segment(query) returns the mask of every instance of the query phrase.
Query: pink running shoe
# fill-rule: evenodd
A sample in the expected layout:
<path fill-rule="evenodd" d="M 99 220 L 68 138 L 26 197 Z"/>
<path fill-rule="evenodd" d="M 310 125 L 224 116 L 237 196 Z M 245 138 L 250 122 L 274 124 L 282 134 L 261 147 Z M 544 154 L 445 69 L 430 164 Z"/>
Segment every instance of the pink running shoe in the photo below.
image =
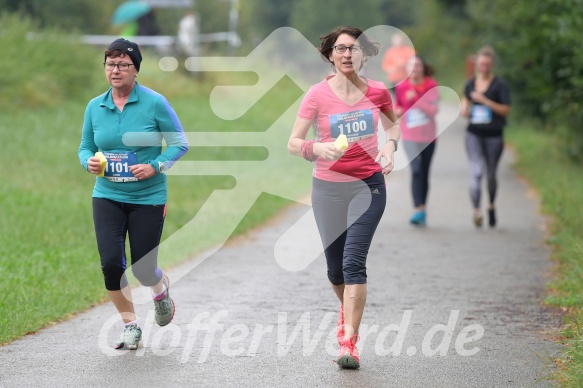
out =
<path fill-rule="evenodd" d="M 360 366 L 359 354 L 356 345 L 359 339 L 358 335 L 354 334 L 351 338 L 347 340 L 343 340 L 340 347 L 340 354 L 337 363 L 340 367 L 347 369 L 358 369 Z"/>

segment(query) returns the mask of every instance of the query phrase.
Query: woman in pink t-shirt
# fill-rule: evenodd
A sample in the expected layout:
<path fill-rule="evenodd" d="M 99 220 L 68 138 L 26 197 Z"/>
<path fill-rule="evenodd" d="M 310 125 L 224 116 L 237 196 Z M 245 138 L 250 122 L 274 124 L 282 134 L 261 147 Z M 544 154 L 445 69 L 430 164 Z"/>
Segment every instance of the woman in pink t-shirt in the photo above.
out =
<path fill-rule="evenodd" d="M 379 44 L 370 41 L 360 29 L 353 27 L 339 27 L 321 38 L 319 50 L 325 60 L 331 62 L 335 74 L 312 86 L 303 99 L 288 144 L 289 152 L 314 162 L 312 198 L 313 211 L 325 251 L 329 278 L 333 289 L 341 304 L 337 332 L 340 349 L 338 364 L 345 368 L 358 368 L 360 364 L 356 343 L 366 300 L 366 260 L 372 239 L 386 205 L 386 192 L 384 176 L 393 170 L 394 157 L 400 134 L 389 93 L 383 83 L 367 79 L 358 75 L 368 56 L 378 55 Z M 377 134 L 380 123 L 386 132 L 387 142 L 379 152 Z M 333 142 L 341 135 L 347 136 L 348 148 L 343 150 L 336 147 Z M 316 136 L 314 140 L 306 140 L 306 135 L 313 124 Z"/>
<path fill-rule="evenodd" d="M 412 173 L 412 193 L 415 211 L 410 220 L 411 224 L 419 226 L 426 226 L 426 204 L 429 187 L 429 170 L 436 143 L 436 126 L 435 117 L 437 113 L 439 96 L 436 82 L 433 78 L 433 68 L 422 60 L 420 56 L 414 56 L 408 63 L 410 74 L 409 78 L 395 88 L 396 106 L 395 112 L 401 117 L 400 121 L 402 132 L 403 144 L 406 152 L 411 160 L 410 164 Z"/>

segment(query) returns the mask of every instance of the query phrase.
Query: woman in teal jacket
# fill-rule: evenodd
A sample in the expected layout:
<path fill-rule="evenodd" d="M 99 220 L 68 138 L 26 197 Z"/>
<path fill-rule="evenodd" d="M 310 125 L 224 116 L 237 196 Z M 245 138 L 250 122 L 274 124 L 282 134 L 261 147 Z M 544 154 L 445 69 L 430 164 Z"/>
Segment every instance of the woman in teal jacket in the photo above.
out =
<path fill-rule="evenodd" d="M 166 211 L 167 191 L 165 171 L 187 152 L 188 147 L 181 124 L 174 110 L 162 95 L 135 82 L 142 58 L 138 45 L 125 39 L 117 39 L 109 45 L 105 52 L 104 63 L 106 77 L 111 87 L 107 92 L 91 100 L 85 111 L 81 141 L 78 153 L 81 164 L 90 173 L 97 175 L 92 197 L 94 223 L 97 242 L 106 289 L 125 324 L 124 333 L 114 347 L 136 349 L 141 338 L 141 332 L 136 317 L 125 273 L 126 267 L 125 240 L 129 237 L 132 271 L 141 284 L 151 288 L 154 302 L 156 322 L 161 326 L 168 325 L 174 316 L 175 306 L 169 295 L 169 280 L 157 265 L 157 255 Z M 167 148 L 162 153 L 162 138 L 166 141 Z"/>

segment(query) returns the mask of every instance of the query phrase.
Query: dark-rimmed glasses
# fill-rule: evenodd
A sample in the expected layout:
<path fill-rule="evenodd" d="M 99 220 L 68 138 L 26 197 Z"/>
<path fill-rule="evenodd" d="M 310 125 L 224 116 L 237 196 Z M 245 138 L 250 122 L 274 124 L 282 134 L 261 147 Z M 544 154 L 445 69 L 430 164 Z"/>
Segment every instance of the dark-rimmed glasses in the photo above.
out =
<path fill-rule="evenodd" d="M 129 68 L 129 66 L 133 66 L 133 64 L 123 63 L 118 63 L 104 62 L 105 69 L 109 71 L 111 71 L 115 69 L 115 67 L 117 67 L 119 71 L 127 71 Z"/>
<path fill-rule="evenodd" d="M 362 49 L 362 47 L 358 45 L 349 46 L 343 45 L 335 45 L 337 46 L 333 46 L 334 50 L 339 54 L 343 54 L 345 53 L 348 48 L 352 54 L 359 53 Z"/>

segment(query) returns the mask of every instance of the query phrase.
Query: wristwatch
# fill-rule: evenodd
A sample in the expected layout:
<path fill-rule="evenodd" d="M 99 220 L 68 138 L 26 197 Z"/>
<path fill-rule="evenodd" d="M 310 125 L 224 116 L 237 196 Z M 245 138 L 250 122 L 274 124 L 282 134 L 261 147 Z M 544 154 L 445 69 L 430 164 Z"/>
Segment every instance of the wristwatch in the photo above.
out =
<path fill-rule="evenodd" d="M 163 162 L 158 162 L 158 169 L 160 173 L 163 173 L 165 170 L 165 166 Z"/>
<path fill-rule="evenodd" d="M 392 141 L 394 145 L 394 151 L 396 152 L 398 148 L 398 144 L 397 140 L 393 139 L 389 139 L 388 138 L 387 143 L 390 141 Z"/>

